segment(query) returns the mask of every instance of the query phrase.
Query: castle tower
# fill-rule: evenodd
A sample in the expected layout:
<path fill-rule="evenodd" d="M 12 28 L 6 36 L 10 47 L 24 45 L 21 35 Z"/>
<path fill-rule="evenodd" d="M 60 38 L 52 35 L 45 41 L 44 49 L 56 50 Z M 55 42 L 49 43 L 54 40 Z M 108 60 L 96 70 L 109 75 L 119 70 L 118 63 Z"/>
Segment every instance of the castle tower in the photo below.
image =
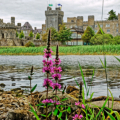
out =
<path fill-rule="evenodd" d="M 52 8 L 48 7 L 47 6 L 47 11 L 45 11 L 46 21 L 46 29 L 52 27 L 54 27 L 58 32 L 59 30 L 59 24 L 62 24 L 64 14 L 63 10 L 62 12 L 60 8 L 56 8 L 56 10 L 52 10 Z"/>
<path fill-rule="evenodd" d="M 83 28 L 83 16 L 79 16 L 78 15 L 77 20 L 76 22 L 78 27 Z"/>
<path fill-rule="evenodd" d="M 118 13 L 118 30 L 120 36 L 120 13 Z"/>
<path fill-rule="evenodd" d="M 15 17 L 11 17 L 11 24 L 15 25 Z"/>
<path fill-rule="evenodd" d="M 92 15 L 90 16 L 88 16 L 88 26 L 92 26 L 90 27 L 94 28 L 94 16 Z"/>

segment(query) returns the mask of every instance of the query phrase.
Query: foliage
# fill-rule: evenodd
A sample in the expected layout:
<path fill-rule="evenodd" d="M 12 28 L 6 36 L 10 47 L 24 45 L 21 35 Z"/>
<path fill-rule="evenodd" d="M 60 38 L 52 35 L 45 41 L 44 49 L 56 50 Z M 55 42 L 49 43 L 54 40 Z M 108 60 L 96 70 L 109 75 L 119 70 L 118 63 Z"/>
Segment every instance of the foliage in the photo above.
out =
<path fill-rule="evenodd" d="M 51 40 L 58 40 L 58 33 L 54 27 L 52 27 L 50 28 L 51 32 Z"/>
<path fill-rule="evenodd" d="M 69 41 L 73 38 L 71 38 L 72 32 L 71 33 L 70 29 L 66 28 L 65 24 L 63 23 L 59 25 L 58 39 L 58 40 L 63 42 L 68 41 Z"/>
<path fill-rule="evenodd" d="M 65 47 L 67 46 L 63 47 L 65 46 L 59 46 L 59 54 L 62 55 L 101 55 L 103 54 L 103 50 L 107 55 L 120 55 L 120 46 L 119 44 L 117 45 L 104 45 L 104 46 L 104 50 L 102 45 L 100 45 L 80 46 L 69 46 Z M 43 51 L 45 47 L 46 46 L 34 47 L 18 47 L 20 46 L 15 47 L 11 46 L 12 47 L 0 47 L 0 55 L 43 55 Z M 52 47 L 51 47 L 53 51 L 54 56 L 55 54 L 56 47 L 54 46 Z"/>
<path fill-rule="evenodd" d="M 34 43 L 30 41 L 26 43 L 25 46 L 28 47 L 35 47 L 35 45 L 33 44 Z"/>
<path fill-rule="evenodd" d="M 47 41 L 48 37 L 48 31 L 47 31 L 43 34 L 42 35 L 42 39 L 43 41 Z"/>
<path fill-rule="evenodd" d="M 98 31 L 97 34 L 102 34 L 102 33 L 100 29 Z M 104 31 L 103 31 L 104 32 Z M 104 33 L 105 34 L 105 33 Z"/>
<path fill-rule="evenodd" d="M 19 33 L 19 38 L 23 38 L 24 36 L 24 34 L 22 30 L 20 34 Z"/>
<path fill-rule="evenodd" d="M 110 44 L 115 44 L 113 38 L 114 37 L 110 34 L 102 34 L 104 35 L 100 34 L 98 34 L 94 35 L 90 40 L 90 43 L 93 45 L 97 45 Z"/>
<path fill-rule="evenodd" d="M 17 31 L 16 32 L 16 37 L 20 36 L 19 35 Z"/>
<path fill-rule="evenodd" d="M 89 43 L 91 38 L 95 35 L 95 34 L 91 27 L 89 26 L 88 26 L 85 31 L 83 35 L 82 36 L 82 40 L 87 43 Z"/>
<path fill-rule="evenodd" d="M 113 9 L 109 11 L 108 14 L 109 15 L 108 20 L 117 20 L 118 18 L 118 16 L 117 16 L 115 11 Z"/>
<path fill-rule="evenodd" d="M 29 33 L 29 37 L 33 37 L 34 35 L 32 31 Z"/>
<path fill-rule="evenodd" d="M 115 44 L 120 44 L 120 36 L 115 36 L 114 38 Z"/>
<path fill-rule="evenodd" d="M 40 39 L 40 34 L 38 33 L 37 32 L 36 39 Z"/>

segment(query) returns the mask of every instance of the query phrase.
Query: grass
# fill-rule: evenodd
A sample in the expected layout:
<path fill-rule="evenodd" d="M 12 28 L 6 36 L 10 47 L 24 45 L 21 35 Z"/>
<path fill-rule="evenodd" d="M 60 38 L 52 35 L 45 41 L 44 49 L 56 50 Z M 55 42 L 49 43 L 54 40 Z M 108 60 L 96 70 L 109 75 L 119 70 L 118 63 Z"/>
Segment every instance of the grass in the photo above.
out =
<path fill-rule="evenodd" d="M 59 49 L 59 55 L 103 55 L 103 46 L 101 45 L 95 45 L 93 46 L 60 46 Z M 5 47 L 0 47 L 0 55 L 43 55 L 43 51 L 45 47 L 46 49 L 46 46 L 34 47 L 22 47 L 16 46 L 18 47 L 14 46 L 7 46 Z M 120 55 L 120 45 L 105 45 L 104 47 L 104 51 L 106 55 Z M 53 51 L 53 55 L 55 55 L 55 53 L 56 47 L 54 46 L 52 47 L 51 47 Z"/>

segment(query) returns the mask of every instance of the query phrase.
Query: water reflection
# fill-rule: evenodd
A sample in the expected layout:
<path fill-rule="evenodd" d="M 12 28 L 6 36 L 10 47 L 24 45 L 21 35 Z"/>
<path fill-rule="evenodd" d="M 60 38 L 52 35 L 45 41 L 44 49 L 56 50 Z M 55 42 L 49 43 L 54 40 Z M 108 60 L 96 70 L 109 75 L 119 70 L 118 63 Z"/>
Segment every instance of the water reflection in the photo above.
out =
<path fill-rule="evenodd" d="M 72 85 L 76 86 L 75 78 L 78 82 L 82 81 L 82 79 L 79 68 L 78 63 L 78 62 L 81 64 L 85 78 L 88 87 L 91 87 L 91 92 L 95 92 L 94 97 L 102 95 L 106 96 L 107 95 L 106 90 L 106 85 L 105 72 L 103 68 L 99 59 L 100 57 L 103 61 L 103 56 L 99 56 L 85 55 L 81 56 L 75 55 L 71 55 L 67 56 L 60 56 L 62 63 L 61 65 L 63 69 L 62 78 L 60 82 L 63 86 L 66 85 Z M 6 90 L 9 90 L 15 88 L 21 88 L 25 90 L 29 90 L 29 82 L 28 77 L 32 64 L 34 67 L 34 73 L 32 82 L 32 86 L 34 86 L 37 82 L 37 91 L 41 91 L 46 90 L 42 87 L 43 81 L 43 80 L 45 77 L 43 73 L 42 72 L 42 63 L 43 57 L 41 56 L 0 56 L 0 83 L 4 83 L 6 86 L 2 89 Z M 112 56 L 107 56 L 107 70 L 108 74 L 109 88 L 113 94 L 114 97 L 118 97 L 119 96 L 120 82 L 120 67 L 119 69 L 120 63 Z M 95 69 L 95 74 L 92 81 L 91 80 L 93 69 Z M 119 55 L 118 58 L 120 58 Z"/>

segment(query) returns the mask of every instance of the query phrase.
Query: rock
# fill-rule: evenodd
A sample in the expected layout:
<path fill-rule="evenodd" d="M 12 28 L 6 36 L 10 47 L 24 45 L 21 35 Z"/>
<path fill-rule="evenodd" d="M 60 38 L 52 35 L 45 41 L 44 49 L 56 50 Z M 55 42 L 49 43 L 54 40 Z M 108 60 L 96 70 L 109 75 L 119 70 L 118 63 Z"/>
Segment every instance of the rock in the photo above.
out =
<path fill-rule="evenodd" d="M 0 84 L 1 87 L 5 87 L 6 85 L 3 83 Z"/>
<path fill-rule="evenodd" d="M 73 86 L 68 86 L 66 90 L 67 95 L 68 94 L 74 91 L 79 91 L 79 89 Z"/>
<path fill-rule="evenodd" d="M 21 88 L 13 88 L 15 89 L 11 89 L 11 91 L 15 91 L 15 92 L 19 90 L 21 90 Z"/>

